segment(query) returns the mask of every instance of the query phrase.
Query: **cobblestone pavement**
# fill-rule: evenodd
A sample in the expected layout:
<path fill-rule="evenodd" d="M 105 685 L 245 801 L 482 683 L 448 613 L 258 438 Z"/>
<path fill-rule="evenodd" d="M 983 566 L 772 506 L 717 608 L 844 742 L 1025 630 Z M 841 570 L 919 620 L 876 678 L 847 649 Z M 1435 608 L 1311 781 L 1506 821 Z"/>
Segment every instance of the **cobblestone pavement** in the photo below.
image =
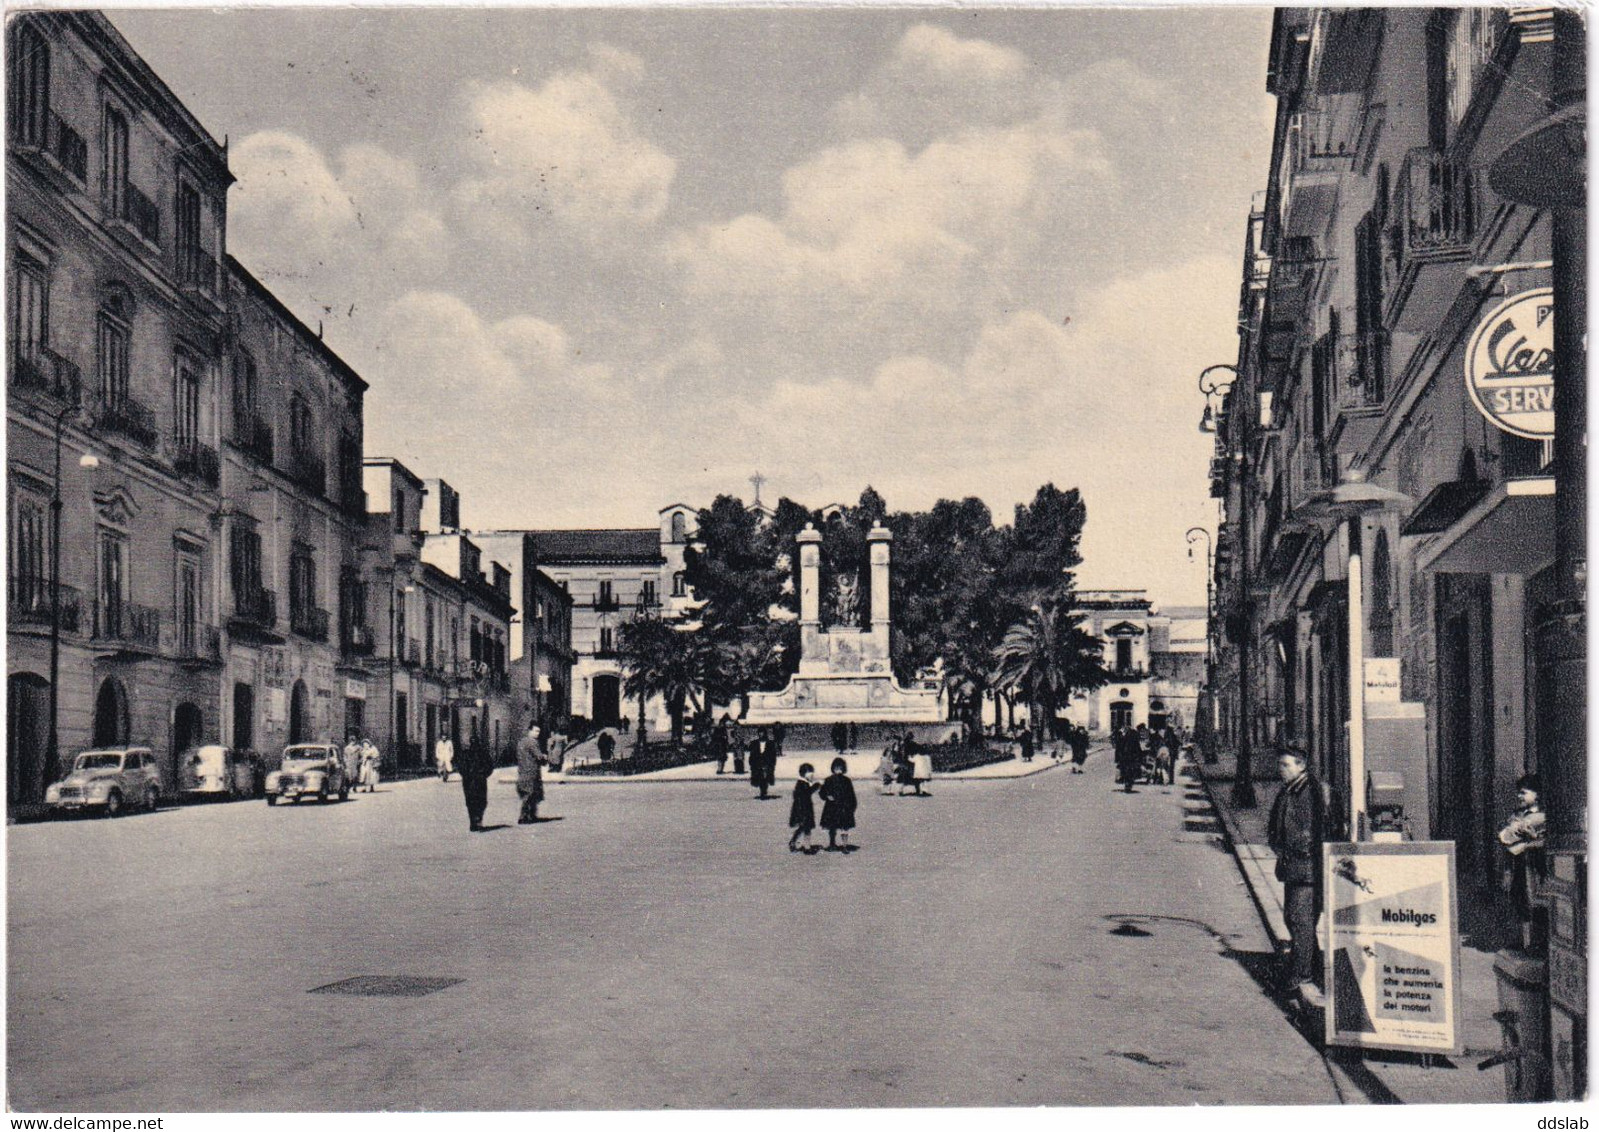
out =
<path fill-rule="evenodd" d="M 1202 792 L 1193 784 L 1118 793 L 1102 749 L 1082 776 L 1066 772 L 938 788 L 928 798 L 884 797 L 860 780 L 859 853 L 788 854 L 785 799 L 760 803 L 740 784 L 550 787 L 544 822 L 468 834 L 459 786 L 425 779 L 328 806 L 209 805 L 117 819 L 18 826 L 9 830 L 9 1103 L 20 1110 L 291 1110 L 1070 1105 L 1335 1102 L 1339 1095 L 1322 1061 L 1262 990 L 1271 950 Z M 461 979 L 432 993 L 398 997 L 307 992 L 360 975 Z M 491 792 L 490 823 L 514 823 L 515 793 L 497 782 Z"/>

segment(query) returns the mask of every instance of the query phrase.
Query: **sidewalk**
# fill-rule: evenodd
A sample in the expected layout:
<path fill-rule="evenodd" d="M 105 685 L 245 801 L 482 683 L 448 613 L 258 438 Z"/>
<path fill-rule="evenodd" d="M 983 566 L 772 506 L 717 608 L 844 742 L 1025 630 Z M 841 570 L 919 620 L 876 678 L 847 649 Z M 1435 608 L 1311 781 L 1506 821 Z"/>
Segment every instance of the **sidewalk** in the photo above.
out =
<path fill-rule="evenodd" d="M 730 759 L 727 773 L 717 775 L 715 761 L 707 761 L 631 776 L 574 775 L 550 771 L 545 771 L 544 780 L 547 784 L 610 784 L 627 783 L 648 784 L 715 781 L 748 784 L 748 773 L 734 775 Z M 932 783 L 980 781 L 1029 777 L 1055 768 L 1069 766 L 1069 759 L 1057 763 L 1045 754 L 1027 763 L 1018 757 L 947 774 L 936 774 Z M 808 761 L 815 767 L 818 779 L 825 778 L 836 752 L 830 748 L 786 754 L 777 762 L 775 773 L 777 790 L 787 789 L 797 777 L 799 765 Z M 858 784 L 875 782 L 879 753 L 858 752 L 845 756 L 849 774 Z M 515 781 L 516 769 L 511 767 L 497 770 L 495 781 Z"/>
<path fill-rule="evenodd" d="M 1477 1063 L 1501 1048 L 1500 1028 L 1491 1015 L 1498 1009 L 1494 954 L 1462 945 L 1460 973 L 1463 1054 L 1459 1058 L 1434 1057 L 1430 1067 L 1416 1054 L 1336 1049 L 1326 1051 L 1329 1070 L 1339 1076 L 1347 1097 L 1358 1091 L 1374 1102 L 1440 1104 L 1505 1103 L 1505 1070 L 1477 1071 Z M 1280 951 L 1288 949 L 1289 937 L 1283 918 L 1283 889 L 1274 876 L 1276 856 L 1267 843 L 1267 825 L 1277 783 L 1256 778 L 1257 805 L 1243 809 L 1235 807 L 1230 796 L 1235 773 L 1231 760 L 1210 764 L 1189 764 L 1190 771 L 1203 782 L 1263 923 Z"/>

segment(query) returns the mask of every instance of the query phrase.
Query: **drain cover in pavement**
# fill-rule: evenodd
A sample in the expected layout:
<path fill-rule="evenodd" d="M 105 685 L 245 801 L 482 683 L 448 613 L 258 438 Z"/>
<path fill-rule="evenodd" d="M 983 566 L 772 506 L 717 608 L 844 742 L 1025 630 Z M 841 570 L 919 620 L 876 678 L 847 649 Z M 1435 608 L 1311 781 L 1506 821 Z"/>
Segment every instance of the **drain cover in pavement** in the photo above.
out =
<path fill-rule="evenodd" d="M 460 983 L 463 979 L 446 977 L 376 976 L 369 975 L 349 978 L 312 989 L 309 993 L 342 994 L 364 996 L 421 997 Z"/>

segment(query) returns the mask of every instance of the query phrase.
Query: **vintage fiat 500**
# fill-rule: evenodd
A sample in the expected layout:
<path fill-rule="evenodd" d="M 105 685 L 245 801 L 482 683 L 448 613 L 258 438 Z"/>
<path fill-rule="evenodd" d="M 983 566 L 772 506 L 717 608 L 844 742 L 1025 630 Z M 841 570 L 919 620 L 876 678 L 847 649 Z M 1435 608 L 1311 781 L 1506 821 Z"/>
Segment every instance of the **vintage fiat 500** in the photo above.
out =
<path fill-rule="evenodd" d="M 155 757 L 149 748 L 128 747 L 85 751 L 77 755 L 70 773 L 59 782 L 50 785 L 46 791 L 45 803 L 58 812 L 97 810 L 109 817 L 116 816 L 132 805 L 154 810 L 158 807 L 160 798 L 160 779 Z"/>
<path fill-rule="evenodd" d="M 270 772 L 266 778 L 265 793 L 268 805 L 276 805 L 279 800 L 299 800 L 309 797 L 325 802 L 336 795 L 341 802 L 348 798 L 349 783 L 344 770 L 339 747 L 331 744 L 298 744 L 285 747 L 280 769 Z"/>

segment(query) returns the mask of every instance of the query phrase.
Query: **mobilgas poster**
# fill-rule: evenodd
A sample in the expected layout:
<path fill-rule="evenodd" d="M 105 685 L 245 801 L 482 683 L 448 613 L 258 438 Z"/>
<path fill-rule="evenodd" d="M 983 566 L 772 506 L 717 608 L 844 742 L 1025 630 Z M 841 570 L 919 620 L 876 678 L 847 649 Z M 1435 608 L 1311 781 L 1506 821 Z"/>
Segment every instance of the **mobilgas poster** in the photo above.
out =
<path fill-rule="evenodd" d="M 1326 1040 L 1329 1045 L 1456 1054 L 1460 1052 L 1458 987 L 1459 947 L 1453 842 L 1407 842 L 1403 843 L 1332 843 L 1325 846 L 1323 939 L 1328 993 Z"/>

